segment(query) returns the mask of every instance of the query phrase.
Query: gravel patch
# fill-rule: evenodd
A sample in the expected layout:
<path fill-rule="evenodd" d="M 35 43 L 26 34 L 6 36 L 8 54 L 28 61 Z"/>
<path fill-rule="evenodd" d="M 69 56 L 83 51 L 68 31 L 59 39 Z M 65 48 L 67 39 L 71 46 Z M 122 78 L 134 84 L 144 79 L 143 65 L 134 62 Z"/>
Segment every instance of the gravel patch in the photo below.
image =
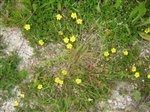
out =
<path fill-rule="evenodd" d="M 135 89 L 136 86 L 127 82 L 116 82 L 116 86 L 117 84 L 116 89 L 115 87 L 112 91 L 112 95 L 111 93 L 110 99 L 109 99 L 106 101 L 102 101 L 97 104 L 97 108 L 101 111 L 105 109 L 106 110 L 107 108 L 107 112 L 131 112 L 132 107 L 134 104 L 135 103 L 133 99 L 132 98 L 131 92 Z"/>
<path fill-rule="evenodd" d="M 141 41 L 137 40 L 132 44 L 134 45 L 138 45 L 141 51 L 140 52 L 139 58 L 140 57 L 144 58 L 142 57 L 146 58 L 149 58 L 150 56 L 150 42 L 148 41 L 143 40 Z"/>
<path fill-rule="evenodd" d="M 19 90 L 19 86 L 17 86 L 12 90 L 12 94 L 16 97 L 12 97 L 4 102 L 1 107 L 0 110 L 0 112 L 16 112 L 15 103 L 16 100 L 17 102 L 18 100 L 19 104 L 20 107 L 24 105 L 21 103 L 21 97 L 20 99 L 21 92 Z"/>
<path fill-rule="evenodd" d="M 29 62 L 31 66 L 31 60 L 34 53 L 32 52 L 34 51 L 32 47 L 29 46 L 29 42 L 23 38 L 23 36 L 21 32 L 18 28 L 5 28 L 0 26 L 0 35 L 2 35 L 2 42 L 7 46 L 4 50 L 4 53 L 8 54 L 6 55 L 11 55 L 13 51 L 14 53 L 15 51 L 18 55 L 18 56 L 22 58 L 22 59 L 18 67 L 19 70 L 25 70 L 25 69 L 29 64 Z M 19 86 L 17 86 L 12 90 L 12 94 L 16 97 L 11 97 L 11 98 L 7 100 L 2 103 L 0 108 L 0 112 L 15 112 L 16 110 L 14 106 L 15 106 L 15 101 L 18 101 L 20 106 L 23 105 L 19 102 L 21 101 L 20 96 L 21 92 L 19 90 Z M 28 79 L 31 77 L 27 78 Z M 0 99 L 2 99 L 1 97 Z"/>
<path fill-rule="evenodd" d="M 15 51 L 22 59 L 22 60 L 19 65 L 19 69 L 21 70 L 25 67 L 23 66 L 26 65 L 31 58 L 34 53 L 33 52 L 33 48 L 29 46 L 29 42 L 23 38 L 23 36 L 21 32 L 18 28 L 5 28 L 1 27 L 0 29 L 0 33 L 2 36 L 2 40 L 6 45 L 7 46 L 4 50 L 5 53 L 9 55 L 13 52 Z"/>

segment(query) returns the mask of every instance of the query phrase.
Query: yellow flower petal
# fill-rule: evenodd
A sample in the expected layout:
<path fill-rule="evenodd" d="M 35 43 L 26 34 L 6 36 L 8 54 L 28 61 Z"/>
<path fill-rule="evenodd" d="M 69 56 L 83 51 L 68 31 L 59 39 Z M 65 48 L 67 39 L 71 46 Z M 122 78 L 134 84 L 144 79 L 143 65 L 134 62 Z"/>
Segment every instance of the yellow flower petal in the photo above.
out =
<path fill-rule="evenodd" d="M 61 85 L 63 85 L 63 80 L 59 80 L 58 84 L 59 83 Z"/>
<path fill-rule="evenodd" d="M 55 83 L 62 85 L 63 84 L 63 80 L 59 80 L 61 79 L 58 77 L 55 78 Z"/>
<path fill-rule="evenodd" d="M 134 65 L 132 68 L 132 72 L 136 72 L 136 67 Z"/>
<path fill-rule="evenodd" d="M 67 70 L 62 70 L 61 73 L 63 75 L 67 75 L 68 71 L 67 73 Z"/>
<path fill-rule="evenodd" d="M 70 39 L 71 42 L 75 42 L 76 39 L 75 36 L 71 36 Z"/>
<path fill-rule="evenodd" d="M 70 42 L 69 41 L 69 38 L 67 37 L 66 37 L 62 40 L 66 43 Z"/>
<path fill-rule="evenodd" d="M 127 50 L 122 53 L 126 56 L 128 55 L 128 51 Z"/>
<path fill-rule="evenodd" d="M 75 13 L 71 13 L 71 18 L 76 19 L 77 18 L 77 14 Z"/>
<path fill-rule="evenodd" d="M 134 74 L 135 78 L 141 77 L 140 76 L 140 74 L 141 73 L 137 72 Z"/>
<path fill-rule="evenodd" d="M 81 25 L 82 23 L 82 19 L 78 19 L 77 18 L 76 23 Z"/>
<path fill-rule="evenodd" d="M 148 73 L 147 78 L 150 79 L 150 74 L 149 75 Z"/>
<path fill-rule="evenodd" d="M 21 95 L 20 93 L 20 97 L 23 98 L 26 96 L 22 93 Z"/>
<path fill-rule="evenodd" d="M 24 27 L 25 30 L 30 30 L 30 25 L 29 24 L 25 24 Z"/>
<path fill-rule="evenodd" d="M 39 90 L 43 88 L 43 87 L 40 83 L 37 88 L 38 90 L 39 88 Z"/>
<path fill-rule="evenodd" d="M 150 32 L 150 28 L 146 28 L 144 31 L 145 33 L 149 33 Z"/>
<path fill-rule="evenodd" d="M 69 49 L 72 49 L 73 45 L 72 47 L 72 44 L 69 43 L 65 46 Z"/>
<path fill-rule="evenodd" d="M 19 106 L 19 102 L 17 101 L 15 101 L 15 106 L 18 107 Z"/>
<path fill-rule="evenodd" d="M 59 83 L 60 80 L 59 77 L 56 77 L 54 81 L 56 82 L 54 83 Z"/>
<path fill-rule="evenodd" d="M 58 14 L 57 13 L 56 18 L 57 20 L 61 20 L 62 19 L 62 15 Z"/>
<path fill-rule="evenodd" d="M 112 53 L 116 53 L 116 49 L 114 48 L 112 48 L 111 51 Z"/>
<path fill-rule="evenodd" d="M 109 52 L 107 51 L 105 51 L 104 54 L 105 57 L 108 57 L 109 56 Z"/>
<path fill-rule="evenodd" d="M 81 79 L 77 79 L 74 81 L 78 84 L 80 84 L 82 82 Z"/>
<path fill-rule="evenodd" d="M 40 40 L 38 41 L 39 45 L 43 46 L 44 45 L 44 41 L 42 40 Z"/>

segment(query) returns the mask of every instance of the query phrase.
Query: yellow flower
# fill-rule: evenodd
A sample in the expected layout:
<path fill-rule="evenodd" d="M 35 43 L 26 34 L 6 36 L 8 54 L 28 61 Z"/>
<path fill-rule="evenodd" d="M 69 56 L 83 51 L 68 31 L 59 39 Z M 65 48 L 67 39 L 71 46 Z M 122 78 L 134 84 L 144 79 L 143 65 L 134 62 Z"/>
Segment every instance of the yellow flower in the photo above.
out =
<path fill-rule="evenodd" d="M 20 93 L 20 97 L 23 98 L 26 96 L 22 93 L 21 95 Z"/>
<path fill-rule="evenodd" d="M 150 65 L 148 68 L 150 69 Z"/>
<path fill-rule="evenodd" d="M 109 56 L 109 52 L 107 51 L 105 51 L 104 54 L 105 57 L 108 57 Z"/>
<path fill-rule="evenodd" d="M 43 88 L 43 87 L 40 83 L 37 88 L 39 89 L 39 90 Z"/>
<path fill-rule="evenodd" d="M 137 72 L 133 75 L 137 78 L 140 77 L 140 73 L 138 72 Z"/>
<path fill-rule="evenodd" d="M 44 45 L 44 41 L 42 40 L 40 40 L 38 41 L 39 45 L 43 46 Z"/>
<path fill-rule="evenodd" d="M 61 85 L 63 85 L 63 80 L 59 80 L 58 84 L 59 83 Z"/>
<path fill-rule="evenodd" d="M 81 79 L 77 79 L 74 81 L 78 84 L 80 84 L 82 82 Z"/>
<path fill-rule="evenodd" d="M 145 33 L 149 33 L 150 32 L 150 28 L 146 28 L 144 31 Z"/>
<path fill-rule="evenodd" d="M 77 19 L 76 22 L 78 24 L 82 24 L 82 19 Z"/>
<path fill-rule="evenodd" d="M 75 42 L 76 39 L 75 36 L 71 36 L 70 39 L 71 42 Z"/>
<path fill-rule="evenodd" d="M 73 45 L 72 47 L 72 44 L 69 43 L 66 45 L 68 49 L 72 49 Z"/>
<path fill-rule="evenodd" d="M 62 40 L 66 43 L 70 42 L 69 41 L 69 38 L 66 37 Z"/>
<path fill-rule="evenodd" d="M 150 74 L 149 75 L 148 73 L 147 78 L 150 79 Z"/>
<path fill-rule="evenodd" d="M 132 72 L 136 72 L 136 67 L 134 65 L 132 68 Z"/>
<path fill-rule="evenodd" d="M 56 77 L 54 81 L 56 82 L 54 83 L 59 83 L 60 80 L 59 77 Z"/>
<path fill-rule="evenodd" d="M 57 13 L 56 18 L 57 20 L 61 20 L 62 19 L 62 15 L 58 14 Z"/>
<path fill-rule="evenodd" d="M 24 27 L 25 30 L 30 30 L 30 25 L 29 24 L 25 24 Z"/>
<path fill-rule="evenodd" d="M 15 106 L 18 107 L 19 106 L 19 102 L 17 101 L 15 101 Z"/>
<path fill-rule="evenodd" d="M 75 13 L 71 13 L 71 18 L 76 19 L 77 18 L 77 14 Z"/>
<path fill-rule="evenodd" d="M 60 31 L 59 30 L 58 35 L 62 36 L 64 34 L 62 33 L 64 32 Z"/>
<path fill-rule="evenodd" d="M 67 75 L 68 71 L 67 73 L 67 70 L 62 70 L 61 73 L 63 75 Z"/>
<path fill-rule="evenodd" d="M 116 53 L 116 49 L 114 48 L 112 48 L 111 51 L 112 53 Z"/>
<path fill-rule="evenodd" d="M 127 50 L 122 53 L 126 56 L 128 55 L 128 51 Z"/>
<path fill-rule="evenodd" d="M 55 83 L 57 83 L 61 85 L 63 84 L 63 80 L 59 80 L 61 79 L 58 77 L 55 78 Z"/>

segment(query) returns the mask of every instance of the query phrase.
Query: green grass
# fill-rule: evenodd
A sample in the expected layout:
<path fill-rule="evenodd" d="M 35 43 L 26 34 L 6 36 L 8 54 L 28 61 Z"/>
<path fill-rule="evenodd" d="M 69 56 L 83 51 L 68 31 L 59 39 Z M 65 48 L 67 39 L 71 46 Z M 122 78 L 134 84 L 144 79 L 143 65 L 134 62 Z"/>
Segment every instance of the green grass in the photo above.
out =
<path fill-rule="evenodd" d="M 6 57 L 5 55 L 5 58 L 3 54 L 3 57 L 0 58 L 0 80 L 1 78 L 0 85 L 0 89 L 7 90 L 9 90 L 15 87 L 15 85 L 19 84 L 21 81 L 25 76 L 22 70 L 20 73 L 17 69 L 20 59 L 19 58 L 16 54 L 12 54 L 12 55 Z"/>
<path fill-rule="evenodd" d="M 16 58 L 15 60 L 13 59 L 17 57 L 14 55 L 15 56 L 11 56 L 7 58 L 1 58 L 0 60 L 1 64 L 0 62 L 1 67 L 0 72 L 1 70 L 0 74 L 1 78 L 1 81 L 0 86 L 1 84 L 0 88 L 4 88 L 7 84 L 9 86 L 7 87 L 14 85 L 12 84 L 16 83 L 17 78 L 18 80 L 17 71 L 15 70 L 17 67 L 18 61 Z M 15 61 L 10 61 L 13 60 Z"/>
<path fill-rule="evenodd" d="M 8 56 L 6 54 L 4 51 L 4 50 L 7 46 L 4 44 L 2 44 L 2 36 L 0 36 L 0 43 L 1 41 L 0 48 L 0 90 L 9 91 L 17 85 L 26 77 L 27 73 L 28 72 L 22 71 L 18 71 L 18 66 L 21 59 L 22 58 L 19 58 L 17 54 L 15 52 Z"/>
<path fill-rule="evenodd" d="M 7 26 L 18 26 L 24 33 L 24 34 L 33 46 L 39 46 L 38 41 L 42 39 L 44 41 L 44 45 L 37 48 L 46 47 L 50 42 L 57 43 L 62 43 L 61 51 L 66 52 L 61 55 L 61 53 L 57 56 L 48 60 L 42 60 L 41 64 L 35 66 L 34 71 L 34 76 L 32 82 L 27 82 L 21 85 L 21 91 L 24 91 L 25 97 L 22 101 L 24 105 L 23 107 L 17 107 L 18 111 L 31 111 L 36 112 L 40 111 L 49 112 L 68 112 L 77 111 L 85 112 L 92 108 L 97 111 L 95 106 L 98 102 L 108 98 L 116 81 L 126 81 L 136 83 L 140 85 L 138 90 L 143 98 L 141 101 L 149 95 L 149 80 L 146 75 L 150 73 L 149 65 L 150 67 L 150 57 L 145 58 L 140 56 L 141 51 L 139 45 L 135 45 L 133 44 L 136 40 L 143 41 L 141 37 L 139 36 L 138 31 L 142 31 L 150 25 L 143 23 L 143 20 L 148 18 L 148 14 L 150 11 L 148 8 L 148 2 L 141 2 L 139 3 L 134 0 L 133 1 L 127 0 L 126 1 L 120 0 L 112 1 L 106 0 L 102 1 L 94 0 L 77 1 L 73 0 L 31 0 L 9 1 L 5 0 L 4 9 L 1 13 L 3 18 L 3 23 Z M 76 37 L 76 41 L 72 43 L 73 47 L 71 50 L 67 49 L 66 45 L 63 41 L 63 37 L 69 37 L 74 34 Z M 72 12 L 76 12 L 78 17 L 83 20 L 83 25 L 77 25 L 75 20 L 71 19 L 70 15 Z M 137 72 L 140 72 L 140 78 L 135 78 L 134 74 L 131 70 L 133 65 L 137 67 Z M 63 85 L 56 84 L 54 80 L 57 77 L 64 81 Z M 23 28 L 25 24 L 31 24 L 31 28 L 28 32 Z M 63 15 L 63 18 L 59 21 L 56 20 L 57 13 Z M 140 6 L 141 11 L 134 11 L 134 7 L 142 5 L 142 9 Z M 60 72 L 65 69 L 66 69 L 68 73 L 65 77 Z M 75 80 L 78 78 L 82 80 L 81 84 L 76 84 Z M 117 53 L 111 53 L 111 48 L 117 48 Z M 37 86 L 40 84 L 44 85 L 42 89 L 38 91 Z M 102 54 L 106 51 L 108 51 L 110 55 L 106 57 Z M 123 55 L 123 51 L 127 50 L 129 53 L 127 56 Z M 62 36 L 58 35 L 59 30 L 64 33 Z M 16 68 L 12 68 L 10 72 L 15 73 Z M 36 56 L 43 59 L 40 52 Z M 31 109 L 30 102 L 35 103 Z M 11 62 L 4 61 L 3 64 L 8 64 Z M 93 101 L 88 101 L 89 97 Z M 145 24 L 140 27 L 139 24 Z M 49 50 L 44 52 L 48 54 Z M 145 103 L 148 101 L 148 98 Z"/>

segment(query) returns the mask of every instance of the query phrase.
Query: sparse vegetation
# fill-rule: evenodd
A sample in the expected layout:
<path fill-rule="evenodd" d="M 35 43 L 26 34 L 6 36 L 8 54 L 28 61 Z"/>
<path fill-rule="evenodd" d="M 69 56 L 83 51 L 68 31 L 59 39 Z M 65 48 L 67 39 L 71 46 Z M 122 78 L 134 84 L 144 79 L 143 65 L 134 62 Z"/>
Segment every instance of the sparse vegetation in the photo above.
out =
<path fill-rule="evenodd" d="M 150 23 L 149 14 L 150 12 L 148 0 L 143 1 L 131 0 L 84 0 L 86 1 L 78 0 L 71 0 L 73 1 L 65 0 L 5 0 L 2 12 L 1 12 L 3 24 L 7 26 L 19 27 L 23 32 L 25 36 L 30 42 L 31 45 L 38 51 L 36 57 L 41 58 L 40 63 L 34 66 L 33 81 L 21 84 L 21 91 L 23 91 L 25 95 L 22 100 L 23 106 L 20 106 L 18 101 L 16 107 L 17 111 L 23 111 L 28 112 L 32 111 L 41 112 L 87 112 L 90 108 L 94 108 L 93 112 L 97 112 L 95 105 L 100 101 L 108 99 L 116 81 L 125 81 L 135 83 L 139 86 L 133 93 L 133 96 L 137 104 L 132 111 L 141 111 L 150 110 L 148 106 L 150 98 L 149 96 L 150 92 L 150 56 L 140 57 L 141 50 L 138 44 L 134 44 L 138 41 L 149 41 L 150 37 L 150 29 L 149 31 Z M 2 71 L 0 75 L 1 80 L 0 84 L 0 88 L 7 87 L 11 84 L 16 84 L 22 79 L 26 77 L 27 73 L 25 71 L 17 72 L 17 66 L 19 62 L 15 55 L 7 58 L 1 58 L 0 61 Z M 59 43 L 63 46 L 59 50 L 59 55 L 44 59 L 41 54 L 41 50 L 47 47 L 49 43 Z M 45 56 L 50 52 L 45 50 Z M 31 107 L 31 100 L 34 105 Z"/>

